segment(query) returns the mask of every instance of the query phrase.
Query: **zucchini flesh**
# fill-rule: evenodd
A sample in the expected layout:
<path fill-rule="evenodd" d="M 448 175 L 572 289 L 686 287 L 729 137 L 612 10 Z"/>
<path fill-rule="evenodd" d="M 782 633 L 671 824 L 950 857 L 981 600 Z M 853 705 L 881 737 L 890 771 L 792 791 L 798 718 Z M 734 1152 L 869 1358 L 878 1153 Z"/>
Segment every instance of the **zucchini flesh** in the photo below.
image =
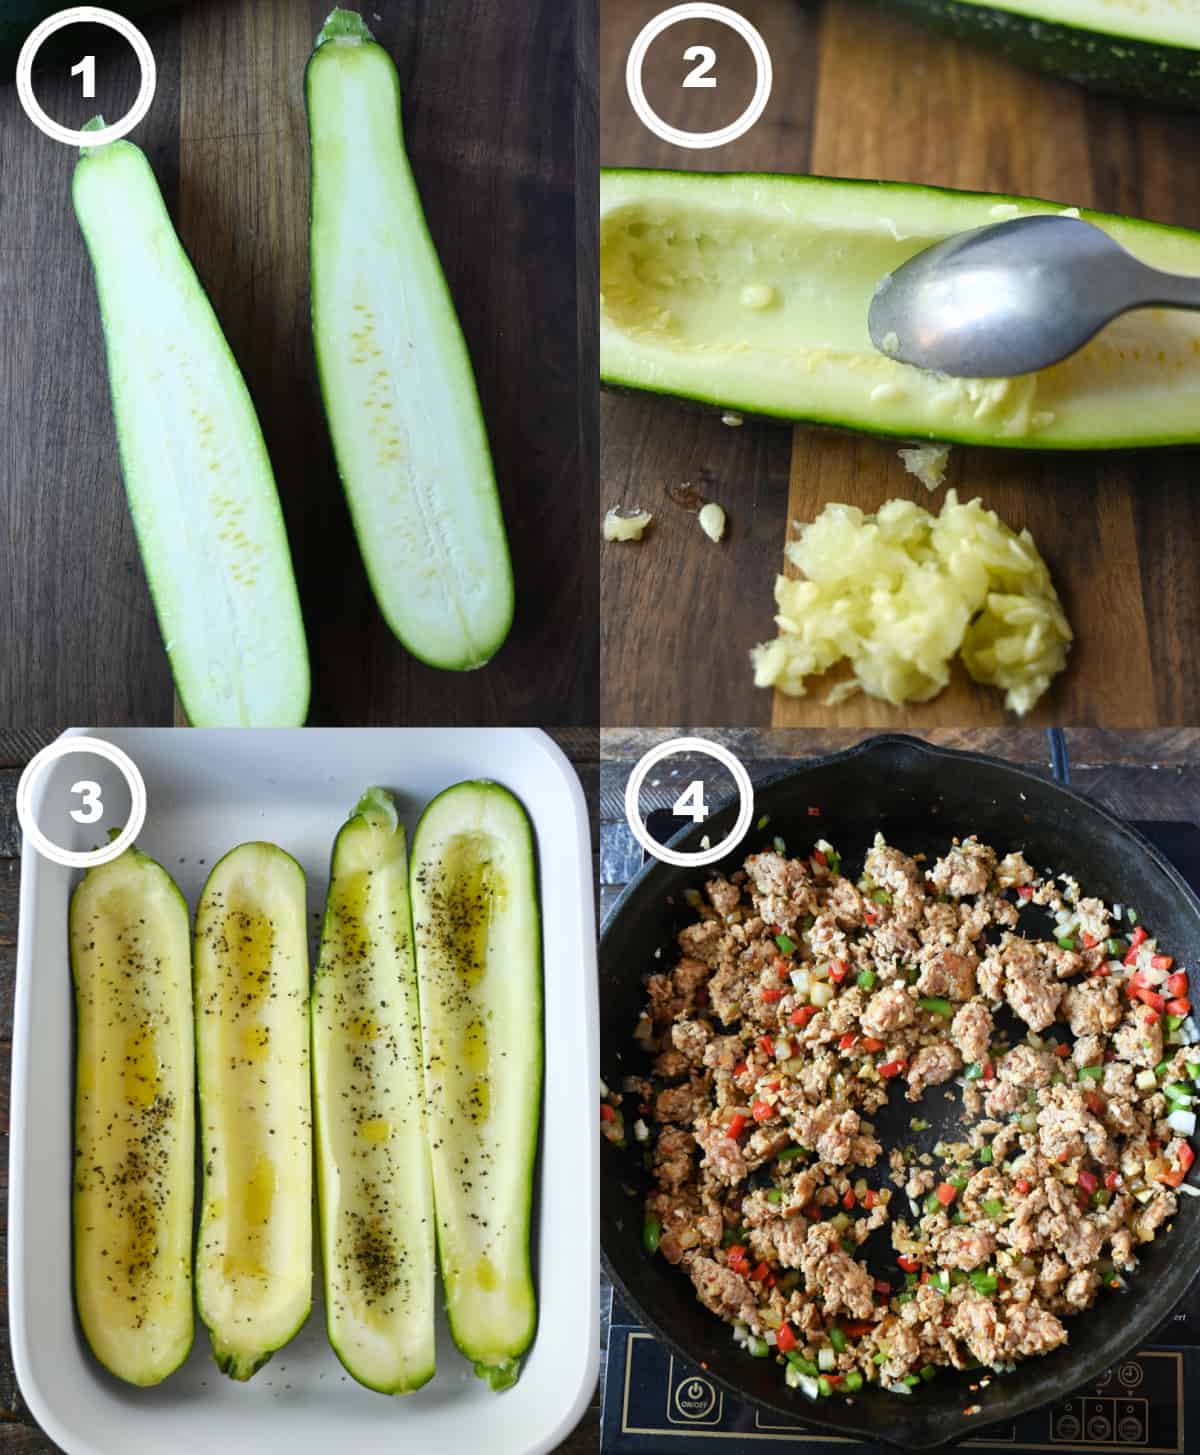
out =
<path fill-rule="evenodd" d="M 888 6 L 945 33 L 982 42 L 1009 58 L 1088 85 L 1163 102 L 1189 106 L 1200 106 L 1200 19 L 1191 0 L 1038 0 L 884 0 Z"/>
<path fill-rule="evenodd" d="M 73 202 L 92 260 L 104 329 L 111 393 L 124 479 L 143 563 L 180 699 L 191 722 L 199 726 L 299 726 L 306 716 L 309 685 L 307 649 L 282 515 L 262 434 L 246 387 L 209 302 L 172 226 L 151 168 L 141 151 L 126 140 L 83 151 L 74 174 Z"/>
<path fill-rule="evenodd" d="M 318 1185 L 327 1328 L 331 1344 L 350 1374 L 367 1386 L 392 1395 L 415 1390 L 431 1378 L 435 1369 L 434 1310 L 435 1256 L 432 1184 L 424 1121 L 420 1029 L 410 909 L 405 833 L 390 793 L 371 788 L 337 836 L 312 1001 L 313 1080 Z"/>
<path fill-rule="evenodd" d="M 905 185 L 790 176 L 607 170 L 601 177 L 601 373 L 607 384 L 677 396 L 731 410 L 889 435 L 1037 449 L 1087 449 L 1200 442 L 1200 314 L 1153 308 L 1122 316 L 1067 361 L 1036 374 L 1001 380 L 952 380 L 898 363 L 873 349 L 867 331 L 868 304 L 878 281 L 916 252 L 954 233 L 1015 216 L 1062 210 L 1052 203 Z M 1103 214 L 1082 213 L 1146 262 L 1169 271 L 1200 276 L 1200 233 Z"/>
<path fill-rule="evenodd" d="M 117 1377 L 142 1387 L 160 1382 L 186 1359 L 193 1340 L 191 1249 L 194 1178 L 193 1040 L 191 1016 L 191 949 L 187 906 L 169 874 L 153 860 L 131 848 L 111 862 L 89 870 L 72 895 L 69 918 L 70 957 L 76 997 L 76 1081 L 73 1198 L 75 1298 L 83 1333 L 97 1359 Z"/>
<path fill-rule="evenodd" d="M 390 628 L 414 655 L 433 666 L 455 670 L 481 666 L 502 645 L 512 621 L 513 589 L 509 553 L 485 430 L 466 346 L 425 220 L 404 147 L 397 73 L 391 59 L 354 12 L 334 10 L 306 68 L 306 91 L 311 149 L 311 309 L 319 376 L 337 464 L 374 595 Z"/>
<path fill-rule="evenodd" d="M 523 807 L 506 789 L 477 780 L 447 789 L 425 810 L 414 837 L 411 883 L 439 1255 L 449 1322 L 456 1344 L 494 1389 L 515 1383 L 521 1358 L 535 1334 L 536 1304 L 530 1265 L 531 1200 L 539 1121 L 542 1063 L 542 1002 L 540 933 L 532 832 Z"/>
<path fill-rule="evenodd" d="M 274 844 L 249 843 L 232 850 L 212 869 L 198 905 L 195 929 L 195 1013 L 204 1177 L 196 1272 L 197 1301 L 219 1367 L 234 1379 L 247 1380 L 306 1320 L 312 1300 L 312 1199 L 307 937 L 304 875 L 298 864 Z"/>

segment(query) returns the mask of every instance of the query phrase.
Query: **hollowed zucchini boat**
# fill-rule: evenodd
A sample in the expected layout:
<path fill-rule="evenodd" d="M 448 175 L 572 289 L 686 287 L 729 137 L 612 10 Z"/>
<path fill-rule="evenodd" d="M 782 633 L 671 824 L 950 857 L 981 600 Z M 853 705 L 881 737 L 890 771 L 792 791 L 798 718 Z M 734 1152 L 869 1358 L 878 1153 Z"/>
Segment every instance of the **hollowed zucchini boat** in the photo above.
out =
<path fill-rule="evenodd" d="M 305 1322 L 312 1302 L 312 1188 L 308 949 L 304 874 L 296 861 L 271 843 L 247 843 L 231 851 L 214 866 L 202 892 L 195 923 L 195 1013 L 203 1170 L 203 1195 L 196 1259 L 197 1302 L 219 1367 L 236 1380 L 246 1380 Z"/>
<path fill-rule="evenodd" d="M 420 1387 L 434 1374 L 434 1292 L 436 1263 L 430 1155 L 426 1137 L 420 1029 L 404 829 L 390 793 L 370 788 L 336 838 L 312 1003 L 314 1102 L 321 1240 L 327 1326 L 330 1342 L 348 1371 L 364 1385 L 397 1395 Z"/>
<path fill-rule="evenodd" d="M 606 385 L 675 396 L 729 411 L 824 424 L 879 434 L 1021 448 L 1081 450 L 1200 443 L 1200 314 L 1156 308 L 1123 315 L 1069 360 L 1037 374 L 1002 380 L 955 380 L 898 363 L 873 348 L 867 332 L 868 305 L 878 281 L 918 251 L 955 233 L 1015 216 L 1062 211 L 1055 203 L 910 185 L 800 176 L 607 170 L 602 173 L 600 226 L 601 376 Z M 1145 262 L 1166 270 L 1200 276 L 1200 232 L 1104 214 L 1082 213 Z"/>
<path fill-rule="evenodd" d="M 1200 106 L 1200 16 L 1191 0 L 883 0 L 888 7 L 954 36 L 982 42 L 1011 59 L 1096 88 L 1182 105 Z"/>
<path fill-rule="evenodd" d="M 83 1332 L 96 1358 L 117 1377 L 141 1386 L 158 1383 L 181 1364 L 191 1348 L 194 1325 L 191 1270 L 194 1176 L 193 1039 L 191 1013 L 191 955 L 188 908 L 169 873 L 132 847 L 113 861 L 89 870 L 71 897 L 68 934 L 76 1001 L 75 1158 L 72 1183 L 75 1299 Z"/>
<path fill-rule="evenodd" d="M 540 929 L 532 832 L 523 807 L 507 790 L 492 782 L 470 781 L 445 790 L 425 810 L 414 836 L 411 877 L 426 1090 L 440 1264 L 451 1333 L 479 1376 L 499 1391 L 512 1384 L 536 1328 L 536 1302 L 530 1264 L 531 1213 L 542 1078 L 542 1001 Z"/>

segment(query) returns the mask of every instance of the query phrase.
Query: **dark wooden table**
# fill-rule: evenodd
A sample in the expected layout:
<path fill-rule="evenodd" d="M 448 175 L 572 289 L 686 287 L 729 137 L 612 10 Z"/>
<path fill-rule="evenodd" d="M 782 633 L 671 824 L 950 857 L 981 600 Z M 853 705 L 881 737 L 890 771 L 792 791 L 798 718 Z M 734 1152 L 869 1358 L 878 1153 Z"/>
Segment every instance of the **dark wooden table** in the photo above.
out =
<path fill-rule="evenodd" d="M 308 632 L 313 671 L 313 724 L 595 723 L 597 714 L 596 526 L 594 345 L 581 356 L 577 332 L 576 233 L 595 234 L 593 191 L 576 217 L 576 155 L 594 172 L 591 5 L 542 0 L 369 0 L 363 14 L 400 69 L 407 148 L 475 366 L 514 556 L 518 608 L 512 637 L 490 666 L 471 674 L 440 673 L 413 660 L 392 636 L 372 601 L 332 462 L 311 353 L 307 282 L 308 147 L 303 98 L 303 69 L 330 0 L 190 0 L 140 23 L 156 54 L 159 84 L 153 110 L 131 135 L 148 153 L 181 236 L 211 297 L 259 412 L 283 502 Z M 7 722 L 171 723 L 174 696 L 125 504 L 111 417 L 98 311 L 85 249 L 69 203 L 73 155 L 27 121 L 11 83 L 0 85 L 0 714 Z M 99 39 L 96 100 L 84 102 L 67 63 L 38 70 L 37 97 L 51 116 L 73 127 L 98 110 L 123 115 L 136 89 L 136 62 L 121 40 Z"/>
<path fill-rule="evenodd" d="M 23 767 L 41 747 L 58 735 L 58 729 L 22 731 L 0 728 L 0 1228 L 0 1448 L 0 1455 L 48 1455 L 60 1449 L 38 1428 L 20 1395 L 12 1363 L 9 1339 L 7 1293 L 7 1226 L 9 1113 L 20 868 L 20 833 L 15 810 L 15 792 Z M 597 735 L 593 729 L 555 730 L 552 735 L 570 759 L 580 777 L 593 818 L 594 835 L 599 771 Z M 557 1449 L 556 1455 L 595 1455 L 599 1445 L 599 1389 L 578 1426 Z"/>
<path fill-rule="evenodd" d="M 1073 728 L 1065 733 L 1073 787 L 1125 818 L 1200 822 L 1200 729 L 1117 733 Z M 642 853 L 627 825 L 624 807 L 624 787 L 635 762 L 656 743 L 676 735 L 676 730 L 603 730 L 599 781 L 601 918 L 607 917 L 625 884 L 642 864 Z M 728 746 L 743 762 L 756 783 L 786 768 L 794 759 L 846 748 L 869 733 L 848 730 L 705 730 L 699 735 Z M 935 730 L 920 735 L 941 745 L 988 753 L 1051 776 L 1047 735 L 1038 729 L 1000 730 L 984 729 Z M 712 761 L 680 757 L 669 764 L 679 772 L 653 788 L 653 774 L 643 789 L 639 803 L 643 813 L 671 806 L 693 767 Z M 609 1284 L 601 1277 L 602 1360 L 606 1354 Z"/>
<path fill-rule="evenodd" d="M 746 136 L 718 150 L 686 151 L 656 139 L 635 116 L 625 91 L 624 59 L 639 28 L 663 7 L 658 0 L 601 0 L 601 160 L 604 165 L 823 173 L 1024 194 L 1200 228 L 1200 194 L 1179 161 L 1200 151 L 1200 116 L 1095 95 L 931 33 L 860 0 L 738 0 L 737 8 L 758 27 L 773 54 L 774 90 L 764 116 Z M 601 506 L 643 504 L 657 520 L 640 545 L 607 545 L 602 552 L 602 722 L 625 725 L 677 722 L 818 727 L 981 725 L 1005 720 L 1000 693 L 968 686 L 964 673 L 936 702 L 900 711 L 859 696 L 830 710 L 820 683 L 802 700 L 753 688 L 747 652 L 774 634 L 772 588 L 792 521 L 809 520 L 830 500 L 872 509 L 895 495 L 931 500 L 896 457 L 896 443 L 758 425 L 728 428 L 716 418 L 651 400 L 606 395 L 601 412 Z M 1069 668 L 1039 706 L 1034 721 L 1148 728 L 1200 721 L 1200 683 L 1190 648 L 1200 630 L 1200 559 L 1195 550 L 1197 452 L 1100 454 L 1069 458 L 955 447 L 947 480 L 965 499 L 977 494 L 1015 528 L 1029 525 L 1051 568 L 1078 636 Z M 723 125 L 741 110 L 753 87 L 751 53 L 726 27 L 688 21 L 653 42 L 644 69 L 647 97 L 667 122 L 697 130 Z M 667 492 L 684 481 L 724 504 L 730 520 L 727 540 L 714 547 Z M 717 90 L 681 89 L 683 48 L 694 41 L 715 47 L 719 62 Z"/>

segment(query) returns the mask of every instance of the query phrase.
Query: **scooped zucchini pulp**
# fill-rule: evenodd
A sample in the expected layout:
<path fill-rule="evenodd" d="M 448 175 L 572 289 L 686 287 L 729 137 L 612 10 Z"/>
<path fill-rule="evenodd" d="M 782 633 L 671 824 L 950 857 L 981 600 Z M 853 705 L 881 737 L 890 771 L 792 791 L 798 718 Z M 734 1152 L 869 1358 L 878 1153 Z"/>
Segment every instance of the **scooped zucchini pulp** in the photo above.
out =
<path fill-rule="evenodd" d="M 1079 82 L 1163 102 L 1200 105 L 1200 17 L 1190 0 L 1025 0 L 885 0 L 889 6 L 950 34 L 987 43 L 1009 58 Z"/>
<path fill-rule="evenodd" d="M 292 858 L 271 843 L 247 843 L 231 851 L 212 869 L 200 898 L 195 925 L 195 1014 L 203 1170 L 203 1198 L 196 1256 L 197 1301 L 219 1367 L 235 1379 L 246 1380 L 305 1322 L 312 1302 L 312 1175 L 309 1058 L 309 975 L 304 872 Z"/>
<path fill-rule="evenodd" d="M 530 1265 L 531 1204 L 539 1122 L 542 1067 L 542 998 L 540 932 L 532 832 L 523 807 L 507 790 L 492 782 L 471 781 L 446 790 L 426 808 L 414 836 L 411 881 L 439 1258 L 449 1322 L 457 1346 L 495 1390 L 511 1386 L 536 1328 L 536 1304 Z"/>
<path fill-rule="evenodd" d="M 398 79 L 394 65 L 357 13 L 335 8 L 322 30 L 306 71 L 306 93 L 311 149 L 311 309 L 318 372 L 336 459 L 373 592 L 389 627 L 413 654 L 433 666 L 455 670 L 479 667 L 496 652 L 507 635 L 513 615 L 513 586 L 509 553 L 488 443 L 465 342 L 426 223 L 404 146 Z"/>
<path fill-rule="evenodd" d="M 312 1003 L 314 1098 L 322 1256 L 329 1340 L 348 1371 L 364 1384 L 387 1394 L 417 1389 L 433 1376 L 435 1252 L 432 1184 L 425 1122 L 419 1015 L 410 909 L 405 832 L 391 795 L 377 788 L 368 790 L 336 838 Z"/>
<path fill-rule="evenodd" d="M 918 251 L 955 233 L 1019 215 L 1059 211 L 1052 203 L 907 185 L 798 176 L 606 170 L 600 180 L 601 375 L 606 384 L 700 401 L 718 408 L 896 436 L 1037 449 L 1086 449 L 1200 443 L 1200 314 L 1154 308 L 1124 315 L 1064 363 L 1033 375 L 994 380 L 953 379 L 905 366 L 874 349 L 867 333 L 868 304 L 880 279 Z M 1145 262 L 1169 271 L 1200 275 L 1200 233 L 1104 214 L 1082 213 Z"/>
<path fill-rule="evenodd" d="M 206 295 L 174 231 L 149 163 L 139 148 L 124 140 L 82 151 L 73 180 L 74 207 L 92 259 L 105 338 L 110 387 L 125 485 L 145 570 L 179 697 L 192 724 L 200 726 L 299 726 L 306 716 L 309 687 L 307 648 L 282 514 L 264 441 L 248 391 Z"/>
<path fill-rule="evenodd" d="M 72 895 L 69 918 L 70 958 L 76 998 L 76 1065 L 73 1200 L 75 1297 L 82 1330 L 95 1356 L 113 1375 L 136 1385 L 156 1385 L 184 1361 L 193 1342 L 191 1250 L 194 1183 L 193 1039 L 191 1013 L 191 955 L 188 908 L 169 873 L 132 847 L 112 861 L 89 870 Z"/>

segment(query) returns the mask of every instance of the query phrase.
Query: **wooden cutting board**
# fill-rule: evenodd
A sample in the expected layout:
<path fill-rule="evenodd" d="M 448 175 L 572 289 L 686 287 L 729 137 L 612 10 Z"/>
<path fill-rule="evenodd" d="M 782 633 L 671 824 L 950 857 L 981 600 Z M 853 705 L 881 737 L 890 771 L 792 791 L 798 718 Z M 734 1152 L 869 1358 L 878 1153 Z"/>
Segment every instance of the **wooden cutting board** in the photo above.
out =
<path fill-rule="evenodd" d="M 635 116 L 625 91 L 624 59 L 639 28 L 663 8 L 656 0 L 603 0 L 601 32 L 601 154 L 602 164 L 825 173 L 1032 195 L 1200 228 L 1200 197 L 1181 159 L 1200 154 L 1200 116 L 1099 96 L 999 61 L 985 50 L 939 38 L 862 0 L 740 0 L 737 8 L 760 29 L 771 51 L 776 84 L 765 114 L 747 136 L 719 150 L 687 152 L 654 138 Z M 859 695 L 831 708 L 822 701 L 833 679 L 814 679 L 804 699 L 754 689 L 747 655 L 752 644 L 774 635 L 772 587 L 788 534 L 832 500 L 872 510 L 890 496 L 932 499 L 904 469 L 891 442 L 766 426 L 730 427 L 665 402 L 608 396 L 602 400 L 602 506 L 642 503 L 658 517 L 642 545 L 605 547 L 602 556 L 602 721 L 616 725 L 679 723 L 833 727 L 982 726 L 1006 721 L 1000 693 L 971 685 L 964 672 L 932 703 L 897 710 Z M 1130 727 L 1193 723 L 1200 714 L 1200 677 L 1194 657 L 1200 622 L 1196 451 L 1060 457 L 956 447 L 946 481 L 965 499 L 978 495 L 1016 530 L 1028 525 L 1050 566 L 1077 636 L 1069 667 L 1027 721 Z M 645 67 L 647 95 L 665 120 L 692 130 L 722 125 L 750 98 L 753 65 L 749 50 L 723 26 L 696 24 L 652 45 Z M 667 491 L 684 480 L 724 505 L 731 521 L 727 541 L 714 547 Z M 696 41 L 717 49 L 725 95 L 680 86 L 683 47 Z"/>
<path fill-rule="evenodd" d="M 596 717 L 594 470 L 581 467 L 575 261 L 576 20 L 573 6 L 548 0 L 371 0 L 360 8 L 400 72 L 406 142 L 429 222 L 471 352 L 512 545 L 518 598 L 513 634 L 491 665 L 472 674 L 442 673 L 416 662 L 392 636 L 371 597 L 333 463 L 317 387 L 308 313 L 308 145 L 303 93 L 304 64 L 332 0 L 185 0 L 139 23 L 157 56 L 158 87 L 152 111 L 131 137 L 148 152 L 177 227 L 213 302 L 258 408 L 286 517 L 309 640 L 313 723 L 582 723 Z M 172 720 L 173 688 L 137 553 L 120 477 L 94 286 L 69 197 L 73 156 L 31 126 L 10 83 L 0 89 L 0 718 L 12 722 L 166 723 Z M 84 103 L 66 65 L 39 67 L 35 91 L 49 114 L 74 127 L 97 110 L 122 116 L 136 93 L 136 65 L 123 43 L 99 36 L 96 100 Z"/>

